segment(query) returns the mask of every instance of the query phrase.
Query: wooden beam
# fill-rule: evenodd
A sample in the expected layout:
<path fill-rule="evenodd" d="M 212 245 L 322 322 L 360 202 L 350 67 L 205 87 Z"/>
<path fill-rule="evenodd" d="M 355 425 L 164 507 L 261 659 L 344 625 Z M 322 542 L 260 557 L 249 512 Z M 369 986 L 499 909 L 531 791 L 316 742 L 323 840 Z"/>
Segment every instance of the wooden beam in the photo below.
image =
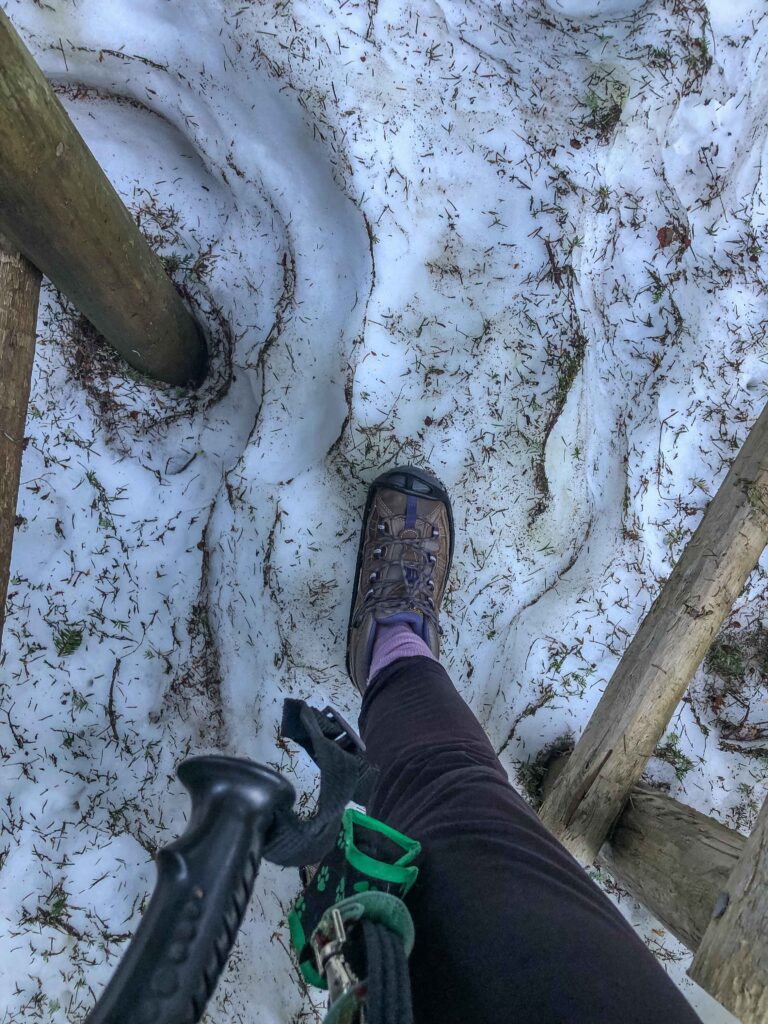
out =
<path fill-rule="evenodd" d="M 11 553 L 15 528 L 17 499 L 24 444 L 24 433 L 33 361 L 41 274 L 0 235 L 0 642 L 3 632 Z"/>
<path fill-rule="evenodd" d="M 143 374 L 178 385 L 199 382 L 205 374 L 207 356 L 204 339 L 195 321 L 129 213 L 70 120 L 66 112 L 4 12 L 0 8 L 0 138 L 3 142 L 0 163 L 0 228 L 18 249 L 59 288 L 128 362 Z"/>
<path fill-rule="evenodd" d="M 694 952 L 699 946 L 719 898 L 726 887 L 730 875 L 744 850 L 747 840 L 742 834 L 648 786 L 640 784 L 633 787 L 628 801 L 597 858 L 599 866 L 608 870 L 621 886 L 652 912 L 676 938 Z M 565 753 L 558 756 L 549 767 L 542 785 L 542 797 L 546 798 L 564 769 L 570 754 Z"/>
<path fill-rule="evenodd" d="M 768 1018 L 768 801 L 766 801 L 740 858 L 728 880 L 724 896 L 711 920 L 689 971 L 690 976 L 745 1024 L 764 1024 Z"/>
<path fill-rule="evenodd" d="M 602 848 L 598 860 L 637 900 L 645 906 L 689 949 L 696 950 L 701 942 L 719 897 L 747 842 L 746 837 L 711 818 L 647 786 L 639 785 L 633 788 L 629 799 L 608 841 Z"/>
<path fill-rule="evenodd" d="M 541 808 L 541 819 L 582 863 L 592 863 L 663 734 L 690 681 L 768 542 L 768 407 L 758 419 L 696 530 L 622 659 L 565 768 Z"/>

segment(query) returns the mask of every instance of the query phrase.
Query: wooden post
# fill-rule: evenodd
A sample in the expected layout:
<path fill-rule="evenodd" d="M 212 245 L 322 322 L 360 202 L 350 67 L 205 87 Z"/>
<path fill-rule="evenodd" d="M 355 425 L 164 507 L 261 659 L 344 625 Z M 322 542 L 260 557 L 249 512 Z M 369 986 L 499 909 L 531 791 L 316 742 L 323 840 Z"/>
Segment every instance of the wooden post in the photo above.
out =
<path fill-rule="evenodd" d="M 205 372 L 207 355 L 202 333 L 155 255 L 74 126 L 41 71 L 0 8 L 0 228 L 17 248 L 59 288 L 131 365 L 146 375 L 178 385 L 200 382 Z"/>
<path fill-rule="evenodd" d="M 709 924 L 689 971 L 690 976 L 745 1024 L 764 1024 L 768 1017 L 768 801 L 765 802 L 754 829 L 725 887 L 725 894 Z"/>
<path fill-rule="evenodd" d="M 699 946 L 721 893 L 725 890 L 730 875 L 743 851 L 748 839 L 740 833 L 650 787 L 640 784 L 632 788 L 630 798 L 598 856 L 598 865 L 608 870 L 613 877 L 664 924 L 672 934 L 694 952 Z M 546 798 L 564 769 L 570 754 L 566 753 L 557 757 L 550 765 L 542 785 L 542 797 Z"/>
<path fill-rule="evenodd" d="M 541 819 L 582 863 L 592 863 L 665 730 L 690 681 L 768 542 L 768 407 L 758 419 L 674 569 L 632 641 L 564 769 L 541 809 Z"/>
<path fill-rule="evenodd" d="M 640 785 L 632 789 L 630 798 L 609 839 L 600 852 L 599 861 L 635 898 L 645 906 L 689 949 L 696 950 L 701 942 L 718 899 L 747 842 L 746 837 L 711 818 L 649 787 Z"/>
<path fill-rule="evenodd" d="M 10 561 L 15 526 L 17 497 L 24 444 L 24 432 L 35 347 L 35 338 L 41 274 L 0 235 L 0 642 L 4 625 Z"/>

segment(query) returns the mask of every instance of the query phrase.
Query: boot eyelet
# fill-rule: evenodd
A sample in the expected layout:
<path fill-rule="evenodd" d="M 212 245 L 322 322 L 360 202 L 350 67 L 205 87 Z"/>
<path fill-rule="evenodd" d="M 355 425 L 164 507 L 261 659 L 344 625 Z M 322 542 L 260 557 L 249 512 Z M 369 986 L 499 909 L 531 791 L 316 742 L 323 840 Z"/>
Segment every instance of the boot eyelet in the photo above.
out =
<path fill-rule="evenodd" d="M 365 596 L 365 600 L 373 596 L 374 592 L 372 588 L 367 591 L 367 592 Z"/>
<path fill-rule="evenodd" d="M 379 559 L 383 556 L 384 548 L 382 547 L 376 547 L 373 552 L 373 556 L 375 559 Z"/>
<path fill-rule="evenodd" d="M 430 579 L 427 583 L 427 585 L 430 590 L 434 590 L 434 583 L 435 582 Z"/>
<path fill-rule="evenodd" d="M 435 555 L 430 554 L 428 559 L 430 564 L 435 565 L 437 560 Z"/>
<path fill-rule="evenodd" d="M 369 582 L 375 582 L 378 578 L 378 572 L 374 571 L 370 573 L 369 578 Z"/>
<path fill-rule="evenodd" d="M 433 608 L 435 607 L 434 602 L 434 601 L 430 596 L 428 599 L 428 603 L 432 609 Z"/>
<path fill-rule="evenodd" d="M 438 527 L 433 527 L 432 530 L 432 537 L 435 538 L 439 538 L 440 534 L 440 531 Z"/>
<path fill-rule="evenodd" d="M 384 535 L 387 531 L 386 524 L 383 522 L 379 522 L 377 528 L 379 533 Z"/>

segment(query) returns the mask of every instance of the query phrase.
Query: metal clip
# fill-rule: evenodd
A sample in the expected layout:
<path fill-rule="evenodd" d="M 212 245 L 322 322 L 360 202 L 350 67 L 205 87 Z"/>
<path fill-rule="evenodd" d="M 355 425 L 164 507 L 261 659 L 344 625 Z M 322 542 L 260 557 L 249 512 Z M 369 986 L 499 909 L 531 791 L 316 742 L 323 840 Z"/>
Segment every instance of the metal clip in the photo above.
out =
<path fill-rule="evenodd" d="M 335 708 L 329 705 L 322 710 L 321 715 L 336 727 L 334 735 L 331 736 L 327 734 L 330 739 L 347 752 L 357 754 L 361 756 L 365 755 L 366 749 L 365 744 L 354 729 Z"/>
<path fill-rule="evenodd" d="M 318 972 L 326 977 L 331 1004 L 359 984 L 359 979 L 352 970 L 343 955 L 343 946 L 348 938 L 341 913 L 334 907 L 330 913 L 330 936 L 316 931 L 312 937 L 312 941 Z M 327 941 L 321 943 L 322 938 Z"/>

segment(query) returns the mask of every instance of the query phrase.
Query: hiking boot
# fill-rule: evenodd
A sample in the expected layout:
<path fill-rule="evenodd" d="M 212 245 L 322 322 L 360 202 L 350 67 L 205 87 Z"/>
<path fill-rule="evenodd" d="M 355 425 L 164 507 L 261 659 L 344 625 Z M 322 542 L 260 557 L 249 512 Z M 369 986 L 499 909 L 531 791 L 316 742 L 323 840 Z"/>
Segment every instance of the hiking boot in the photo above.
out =
<path fill-rule="evenodd" d="M 407 466 L 394 468 L 381 474 L 370 486 L 363 519 L 347 639 L 347 670 L 361 693 L 366 689 L 377 627 L 381 624 L 407 623 L 421 637 L 438 659 L 440 630 L 438 618 L 452 559 L 454 535 L 451 505 L 446 491 L 437 479 L 426 471 Z"/>

